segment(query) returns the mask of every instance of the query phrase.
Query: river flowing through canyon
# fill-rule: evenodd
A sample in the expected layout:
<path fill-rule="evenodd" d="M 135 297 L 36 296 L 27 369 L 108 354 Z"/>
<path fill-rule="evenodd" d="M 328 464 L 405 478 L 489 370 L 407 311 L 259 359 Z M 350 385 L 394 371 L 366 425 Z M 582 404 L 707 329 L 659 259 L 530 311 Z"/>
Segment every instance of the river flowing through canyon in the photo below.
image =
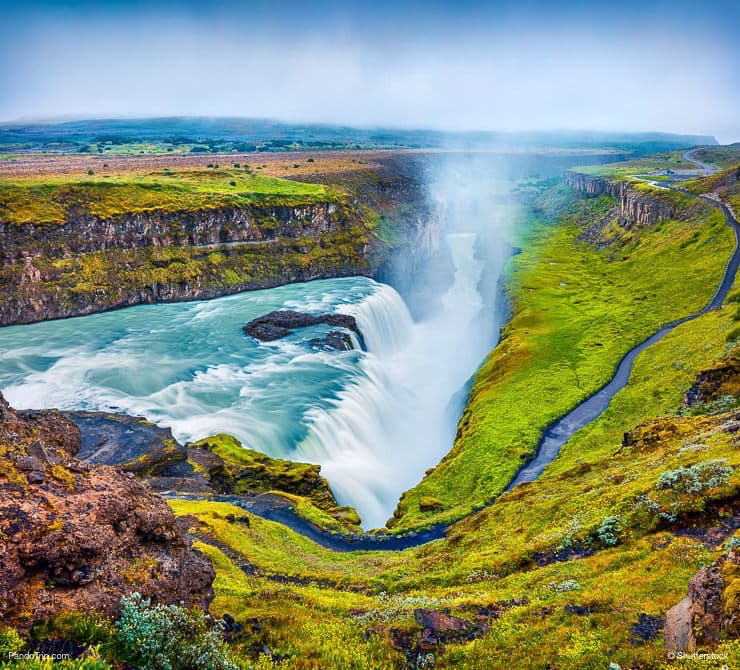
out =
<path fill-rule="evenodd" d="M 466 383 L 492 345 L 493 317 L 478 291 L 484 264 L 476 255 L 476 233 L 453 233 L 446 237 L 455 273 L 434 317 L 415 323 L 400 295 L 390 286 L 360 277 L 314 281 L 201 302 L 139 306 L 102 314 L 0 329 L 0 388 L 14 407 L 102 410 L 141 416 L 171 428 L 176 438 L 184 442 L 223 432 L 233 434 L 246 446 L 273 456 L 319 463 L 340 502 L 358 508 L 366 528 L 382 526 L 393 511 L 400 494 L 414 483 L 450 449 L 465 400 Z M 355 315 L 368 350 L 340 352 L 319 349 L 309 341 L 323 333 L 320 327 L 298 330 L 283 340 L 260 344 L 242 333 L 243 323 L 277 308 L 319 313 L 338 312 Z"/>

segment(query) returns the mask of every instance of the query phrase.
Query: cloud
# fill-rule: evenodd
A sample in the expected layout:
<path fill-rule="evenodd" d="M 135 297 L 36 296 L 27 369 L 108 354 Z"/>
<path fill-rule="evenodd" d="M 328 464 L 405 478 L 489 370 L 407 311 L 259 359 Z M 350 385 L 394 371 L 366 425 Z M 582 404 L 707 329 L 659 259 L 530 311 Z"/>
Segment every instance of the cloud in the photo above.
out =
<path fill-rule="evenodd" d="M 8 19 L 0 30 L 0 119 L 65 115 L 94 116 L 227 115 L 363 125 L 498 130 L 557 129 L 650 130 L 716 134 L 722 141 L 740 140 L 738 69 L 738 47 L 731 33 L 733 5 L 720 2 L 697 9 L 697 3 L 660 2 L 650 4 L 623 2 L 617 7 L 573 2 L 554 11 L 551 3 L 366 3 L 249 3 L 150 4 L 123 2 L 107 5 L 61 2 L 6 6 Z"/>

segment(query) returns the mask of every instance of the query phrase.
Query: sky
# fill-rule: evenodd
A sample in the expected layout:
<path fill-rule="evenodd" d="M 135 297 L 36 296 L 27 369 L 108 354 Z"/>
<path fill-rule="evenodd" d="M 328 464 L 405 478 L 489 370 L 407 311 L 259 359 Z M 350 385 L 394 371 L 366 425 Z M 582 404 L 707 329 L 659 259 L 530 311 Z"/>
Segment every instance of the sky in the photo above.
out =
<path fill-rule="evenodd" d="M 543 130 L 658 131 L 713 135 L 722 143 L 740 141 L 740 4 L 737 0 L 508 1 L 472 2 L 468 0 L 299 2 L 281 0 L 79 1 L 0 0 L 0 122 L 22 119 L 185 116 L 231 116 L 383 127 L 513 131 Z"/>

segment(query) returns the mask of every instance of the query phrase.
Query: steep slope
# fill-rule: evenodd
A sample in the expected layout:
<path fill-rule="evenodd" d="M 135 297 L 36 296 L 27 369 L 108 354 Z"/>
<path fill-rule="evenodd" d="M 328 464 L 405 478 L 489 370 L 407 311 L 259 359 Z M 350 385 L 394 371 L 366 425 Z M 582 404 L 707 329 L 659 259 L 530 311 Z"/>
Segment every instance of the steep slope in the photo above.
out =
<path fill-rule="evenodd" d="M 533 211 L 536 222 L 521 245 L 525 251 L 513 260 L 509 291 L 514 307 L 512 319 L 503 330 L 500 343 L 476 375 L 466 411 L 461 418 L 453 450 L 422 482 L 404 495 L 389 525 L 395 529 L 405 529 L 457 518 L 490 501 L 503 490 L 524 461 L 532 456 L 543 429 L 598 389 L 610 378 L 621 356 L 662 325 L 706 306 L 716 289 L 734 245 L 734 237 L 721 212 L 683 194 L 629 185 L 629 196 L 642 202 L 637 208 L 624 204 L 623 184 L 598 178 L 612 194 L 586 190 L 587 198 L 571 192 L 572 201 L 558 225 Z M 429 496 L 441 502 L 436 511 L 422 509 L 421 500 Z M 583 188 L 595 184 L 588 176 Z M 649 213 L 644 219 L 634 214 Z"/>

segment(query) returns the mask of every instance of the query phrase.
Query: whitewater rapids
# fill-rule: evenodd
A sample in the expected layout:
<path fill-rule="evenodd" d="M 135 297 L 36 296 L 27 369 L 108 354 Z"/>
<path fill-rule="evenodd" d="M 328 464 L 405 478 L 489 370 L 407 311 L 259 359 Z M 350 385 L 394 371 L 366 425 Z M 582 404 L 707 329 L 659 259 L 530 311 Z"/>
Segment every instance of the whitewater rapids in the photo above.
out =
<path fill-rule="evenodd" d="M 450 449 L 465 398 L 462 390 L 491 345 L 491 321 L 478 290 L 483 264 L 475 257 L 476 235 L 461 232 L 446 238 L 456 270 L 454 279 L 435 318 L 415 324 L 403 300 L 393 288 L 362 277 L 315 281 L 199 302 L 141 306 L 77 318 L 0 329 L 0 388 L 10 403 L 19 408 L 49 407 L 120 412 L 143 416 L 171 429 L 178 440 L 187 442 L 218 433 L 231 433 L 246 446 L 273 456 L 319 463 L 339 502 L 357 507 L 366 528 L 382 526 L 392 513 L 401 493 L 412 485 Z M 335 352 L 315 350 L 308 341 L 324 331 L 307 328 L 275 343 L 258 343 L 244 336 L 241 326 L 251 319 L 281 307 L 323 314 L 334 311 L 355 314 L 368 351 Z"/>

